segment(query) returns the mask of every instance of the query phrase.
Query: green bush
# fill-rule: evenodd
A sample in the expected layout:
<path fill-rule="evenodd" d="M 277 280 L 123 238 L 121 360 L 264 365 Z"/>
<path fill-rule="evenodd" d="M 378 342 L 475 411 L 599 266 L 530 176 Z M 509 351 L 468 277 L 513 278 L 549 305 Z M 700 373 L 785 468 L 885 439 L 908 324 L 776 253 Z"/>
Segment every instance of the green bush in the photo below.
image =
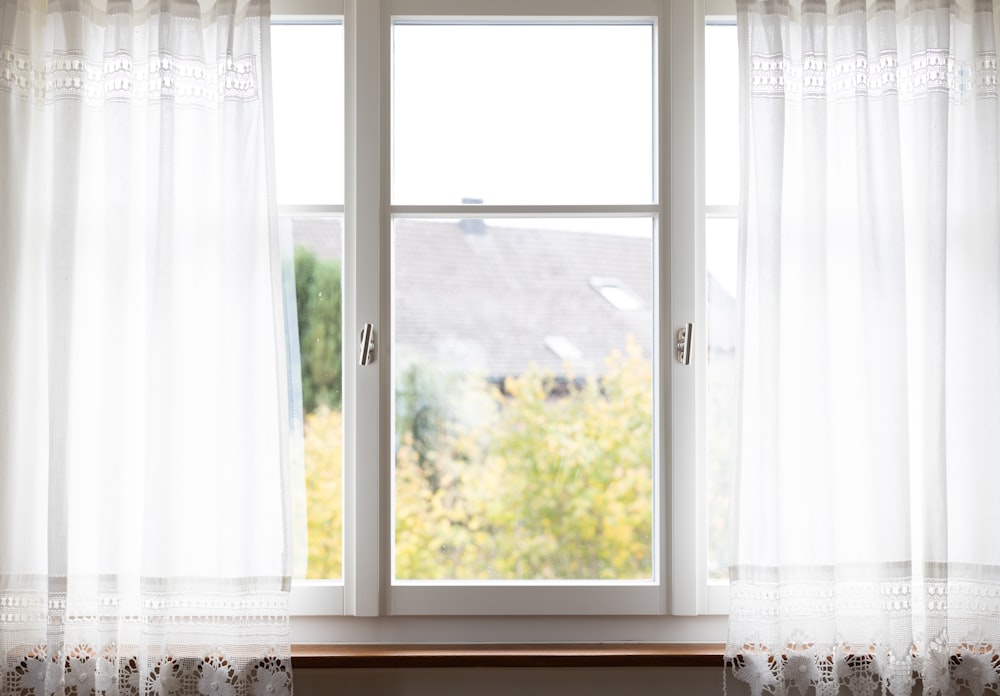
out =
<path fill-rule="evenodd" d="M 339 263 L 319 259 L 305 248 L 297 247 L 295 253 L 295 277 L 298 324 L 302 370 L 303 410 L 308 415 L 321 406 L 333 409 L 340 409 L 342 396 L 342 330 L 341 269 Z"/>

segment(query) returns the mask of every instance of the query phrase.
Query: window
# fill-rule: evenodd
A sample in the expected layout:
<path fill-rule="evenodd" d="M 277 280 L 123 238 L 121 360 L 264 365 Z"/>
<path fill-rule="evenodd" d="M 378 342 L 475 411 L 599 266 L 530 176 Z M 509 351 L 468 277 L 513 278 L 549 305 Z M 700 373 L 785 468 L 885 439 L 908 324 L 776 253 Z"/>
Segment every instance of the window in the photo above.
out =
<path fill-rule="evenodd" d="M 713 321 L 713 243 L 699 241 L 707 228 L 700 180 L 702 49 L 704 15 L 657 1 L 383 0 L 316 9 L 308 0 L 275 0 L 273 45 L 279 204 L 295 268 L 308 491 L 302 527 L 311 529 L 309 554 L 293 593 L 295 641 L 721 640 L 725 620 L 708 616 L 710 552 L 705 500 L 706 380 L 712 381 Z M 694 321 L 696 358 L 689 367 L 674 360 L 676 329 Z M 366 323 L 374 327 L 376 361 L 358 366 L 357 338 Z"/>
<path fill-rule="evenodd" d="M 478 614 L 485 595 L 502 595 L 510 613 L 538 591 L 569 581 L 587 581 L 586 595 L 596 596 L 611 581 L 635 583 L 628 590 L 655 590 L 658 554 L 655 533 L 653 430 L 654 224 L 653 21 L 647 20 L 579 22 L 571 18 L 556 22 L 425 19 L 392 21 L 392 319 L 395 449 L 391 596 L 397 610 L 422 612 L 436 580 L 469 581 L 469 603 L 449 598 L 449 610 Z M 591 276 L 626 275 L 643 288 L 642 310 L 623 316 L 591 291 Z M 603 205 L 599 221 L 590 212 L 592 205 Z M 484 202 L 462 207 L 462 198 Z"/>

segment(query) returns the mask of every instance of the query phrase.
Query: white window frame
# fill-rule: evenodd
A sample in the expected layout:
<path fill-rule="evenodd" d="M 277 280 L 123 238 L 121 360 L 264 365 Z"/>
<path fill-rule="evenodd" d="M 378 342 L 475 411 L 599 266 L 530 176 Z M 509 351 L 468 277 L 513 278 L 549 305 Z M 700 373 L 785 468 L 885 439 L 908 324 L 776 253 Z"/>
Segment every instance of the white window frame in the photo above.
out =
<path fill-rule="evenodd" d="M 729 0 L 271 0 L 275 21 L 317 21 L 342 16 L 345 30 L 345 205 L 282 208 L 282 212 L 344 215 L 344 531 L 344 580 L 296 582 L 292 592 L 293 642 L 511 642 L 724 641 L 728 587 L 707 580 L 704 467 L 698 454 L 704 451 L 705 324 L 703 138 L 704 25 L 706 16 L 735 13 Z M 657 311 L 657 435 L 655 443 L 658 557 L 654 583 L 434 583 L 390 583 L 392 453 L 390 329 L 390 233 L 393 216 L 468 214 L 468 207 L 452 211 L 418 206 L 390 206 L 390 31 L 393 17 L 422 18 L 640 19 L 651 20 L 656 27 L 657 123 L 656 204 L 636 206 L 476 206 L 481 215 L 635 214 L 658 219 L 654 248 L 659 303 Z M 380 354 L 374 365 L 358 370 L 353 339 L 366 321 L 375 324 Z M 690 320 L 695 324 L 694 358 L 688 367 L 673 359 L 675 331 Z"/>

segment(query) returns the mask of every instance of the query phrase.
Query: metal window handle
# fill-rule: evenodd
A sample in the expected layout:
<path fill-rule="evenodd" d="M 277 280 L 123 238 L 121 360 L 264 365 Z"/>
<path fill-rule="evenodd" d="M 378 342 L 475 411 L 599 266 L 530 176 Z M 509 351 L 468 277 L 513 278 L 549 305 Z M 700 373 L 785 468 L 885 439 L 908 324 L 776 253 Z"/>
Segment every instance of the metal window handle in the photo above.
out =
<path fill-rule="evenodd" d="M 376 346 L 374 326 L 370 323 L 366 323 L 361 332 L 359 352 L 359 364 L 363 367 L 374 362 L 376 354 Z"/>
<path fill-rule="evenodd" d="M 693 338 L 693 328 L 692 323 L 688 322 L 677 331 L 676 352 L 676 357 L 677 361 L 684 365 L 690 365 L 691 359 L 691 346 Z"/>

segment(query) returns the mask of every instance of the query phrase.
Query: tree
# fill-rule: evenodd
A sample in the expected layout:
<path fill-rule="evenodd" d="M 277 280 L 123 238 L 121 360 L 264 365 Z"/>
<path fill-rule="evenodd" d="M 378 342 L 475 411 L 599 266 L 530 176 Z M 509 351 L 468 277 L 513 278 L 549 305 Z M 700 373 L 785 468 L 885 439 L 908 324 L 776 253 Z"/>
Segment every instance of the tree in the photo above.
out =
<path fill-rule="evenodd" d="M 506 579 L 644 579 L 652 575 L 652 367 L 632 341 L 608 357 L 601 379 L 559 380 L 536 369 L 500 384 L 428 371 L 426 366 L 411 366 L 415 372 L 399 380 L 400 417 L 395 468 L 395 565 L 399 578 Z M 342 424 L 340 412 L 322 406 L 307 416 L 305 427 L 309 540 L 309 577 L 340 577 L 342 549 Z M 422 430 L 418 441 L 414 426 L 422 409 L 429 429 Z"/>
<path fill-rule="evenodd" d="M 342 383 L 341 272 L 339 262 L 320 260 L 307 249 L 297 246 L 294 257 L 297 312 L 301 362 L 303 409 L 305 414 L 304 437 L 308 539 L 308 578 L 334 578 L 342 575 L 343 484 L 341 399 Z"/>
<path fill-rule="evenodd" d="M 343 439 L 342 416 L 340 411 L 323 406 L 306 416 L 304 425 L 306 494 L 308 537 L 308 563 L 307 577 L 313 579 L 340 578 L 342 574 L 343 502 L 343 475 L 342 452 Z"/>
<path fill-rule="evenodd" d="M 568 381 L 568 387 L 537 370 L 506 381 L 502 388 L 488 387 L 496 405 L 496 418 L 441 433 L 436 447 L 419 454 L 413 434 L 403 433 L 396 456 L 396 572 L 402 578 L 560 579 L 643 578 L 651 576 L 652 550 L 652 425 L 651 368 L 633 341 L 624 351 L 611 354 L 601 380 Z"/>
<path fill-rule="evenodd" d="M 400 370 L 395 380 L 395 408 L 394 419 L 397 442 L 413 450 L 417 463 L 431 475 L 432 486 L 437 487 L 436 479 L 440 452 L 447 449 L 451 437 L 480 425 L 496 415 L 491 392 L 483 378 L 475 375 L 460 374 L 425 361 L 414 361 Z"/>
<path fill-rule="evenodd" d="M 342 313 L 341 270 L 338 262 L 318 259 L 312 252 L 297 246 L 295 253 L 295 282 L 302 374 L 303 410 L 307 415 L 322 406 L 334 409 L 340 409 L 342 394 Z"/>

